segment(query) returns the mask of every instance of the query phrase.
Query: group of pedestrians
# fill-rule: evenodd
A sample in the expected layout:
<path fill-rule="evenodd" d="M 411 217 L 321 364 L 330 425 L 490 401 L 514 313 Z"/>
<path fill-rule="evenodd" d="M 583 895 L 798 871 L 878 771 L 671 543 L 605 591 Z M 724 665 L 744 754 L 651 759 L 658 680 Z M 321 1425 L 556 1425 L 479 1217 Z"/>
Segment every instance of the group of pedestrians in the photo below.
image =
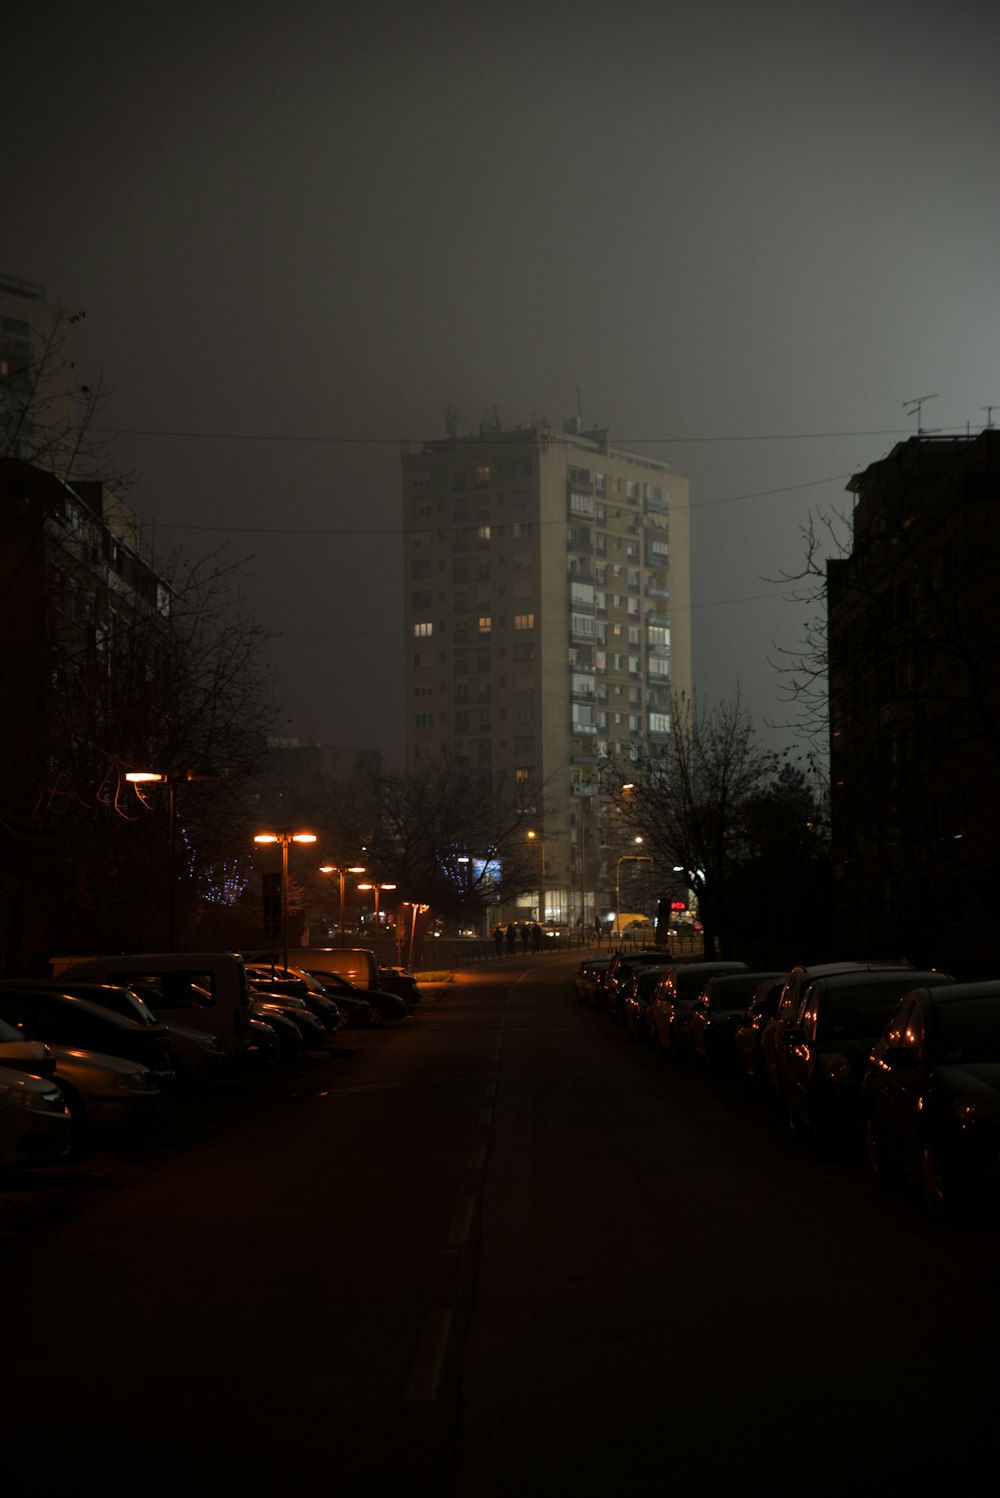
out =
<path fill-rule="evenodd" d="M 541 950 L 543 945 L 543 932 L 538 922 L 512 922 L 507 925 L 506 930 L 498 923 L 493 929 L 492 935 L 498 957 L 502 954 L 505 945 L 508 956 L 516 954 L 519 939 L 521 950 L 525 954 L 530 950 L 537 952 Z"/>

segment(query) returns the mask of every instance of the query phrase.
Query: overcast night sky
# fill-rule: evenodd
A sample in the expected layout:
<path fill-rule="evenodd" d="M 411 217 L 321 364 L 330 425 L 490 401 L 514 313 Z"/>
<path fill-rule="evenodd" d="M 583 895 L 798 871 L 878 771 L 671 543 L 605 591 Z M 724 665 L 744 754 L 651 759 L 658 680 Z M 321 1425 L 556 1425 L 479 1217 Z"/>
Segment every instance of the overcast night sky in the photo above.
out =
<path fill-rule="evenodd" d="M 506 427 L 541 415 L 558 425 L 578 410 L 620 442 L 664 459 L 691 479 L 696 688 L 711 700 L 741 694 L 759 726 L 789 717 L 770 658 L 798 643 L 802 613 L 772 580 L 801 563 L 801 529 L 812 511 L 846 508 L 845 479 L 915 428 L 903 403 L 925 394 L 924 427 L 976 431 L 1000 402 L 998 355 L 1000 8 L 994 3 L 792 3 L 426 4 L 57 4 L 40 0 L 4 13 L 4 211 L 0 271 L 46 285 L 50 299 L 83 310 L 80 378 L 113 387 L 100 422 L 112 430 L 111 464 L 139 475 L 128 497 L 156 544 L 243 560 L 242 597 L 277 638 L 270 648 L 290 736 L 380 749 L 398 763 L 402 728 L 400 439 L 442 438 L 446 405 L 474 426 L 495 409 Z"/>

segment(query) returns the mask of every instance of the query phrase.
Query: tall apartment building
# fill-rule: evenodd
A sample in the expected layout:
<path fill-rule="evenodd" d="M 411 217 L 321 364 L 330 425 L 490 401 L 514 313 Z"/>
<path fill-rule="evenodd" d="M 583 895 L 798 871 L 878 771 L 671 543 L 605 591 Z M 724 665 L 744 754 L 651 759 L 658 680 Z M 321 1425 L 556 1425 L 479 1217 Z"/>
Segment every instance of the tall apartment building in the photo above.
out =
<path fill-rule="evenodd" d="M 504 918 L 575 924 L 613 909 L 617 846 L 609 798 L 600 785 L 600 763 L 624 747 L 665 743 L 670 730 L 668 690 L 691 691 L 690 568 L 687 483 L 664 463 L 611 445 L 605 430 L 581 431 L 576 421 L 557 431 L 544 422 L 507 431 L 487 426 L 473 436 L 450 435 L 403 457 L 406 552 L 406 764 L 413 770 L 424 757 L 448 752 L 495 783 L 523 788 L 538 861 L 537 887 L 499 913 Z"/>

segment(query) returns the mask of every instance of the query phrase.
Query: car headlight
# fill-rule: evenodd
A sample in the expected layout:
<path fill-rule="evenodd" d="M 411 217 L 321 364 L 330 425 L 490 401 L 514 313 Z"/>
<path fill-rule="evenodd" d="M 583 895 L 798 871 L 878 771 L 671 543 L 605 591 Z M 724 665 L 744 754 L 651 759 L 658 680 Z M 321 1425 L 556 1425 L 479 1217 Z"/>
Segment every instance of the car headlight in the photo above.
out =
<path fill-rule="evenodd" d="M 996 1122 L 1000 1117 L 1000 1099 L 973 1094 L 956 1096 L 952 1101 L 952 1109 L 958 1116 L 960 1123 L 964 1125 L 973 1125 L 985 1122 Z"/>
<path fill-rule="evenodd" d="M 61 1093 L 54 1089 L 43 1092 L 26 1089 L 21 1095 L 21 1101 L 23 1106 L 28 1109 L 42 1112 L 66 1112 Z"/>
<path fill-rule="evenodd" d="M 149 1072 L 144 1071 L 118 1073 L 114 1078 L 113 1087 L 120 1090 L 135 1091 L 147 1091 L 154 1090 L 155 1085 Z"/>

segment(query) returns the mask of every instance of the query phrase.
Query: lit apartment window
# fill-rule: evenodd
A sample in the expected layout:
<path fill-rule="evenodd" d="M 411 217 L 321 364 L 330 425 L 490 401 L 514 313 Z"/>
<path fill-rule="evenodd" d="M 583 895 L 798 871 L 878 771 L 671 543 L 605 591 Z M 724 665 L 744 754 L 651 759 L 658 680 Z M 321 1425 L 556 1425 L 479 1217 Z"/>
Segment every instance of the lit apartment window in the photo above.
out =
<path fill-rule="evenodd" d="M 670 632 L 668 626 L 662 626 L 647 624 L 647 638 L 650 646 L 659 647 L 669 647 L 670 641 Z"/>
<path fill-rule="evenodd" d="M 527 768 L 515 768 L 514 775 L 515 781 L 521 783 L 526 783 L 530 777 L 530 770 Z"/>
<path fill-rule="evenodd" d="M 595 503 L 592 495 L 571 491 L 570 496 L 570 508 L 575 512 L 590 515 L 595 514 Z"/>
<path fill-rule="evenodd" d="M 488 487 L 490 482 L 491 472 L 490 465 L 479 465 L 476 470 L 476 477 L 477 487 L 482 488 Z"/>
<path fill-rule="evenodd" d="M 491 536 L 491 527 L 487 524 L 478 526 L 478 539 L 481 541 L 489 541 Z"/>
<path fill-rule="evenodd" d="M 665 734 L 670 732 L 670 716 L 666 714 L 650 712 L 649 717 L 649 731 L 655 733 L 661 733 Z"/>
<path fill-rule="evenodd" d="M 414 637 L 427 637 L 433 635 L 433 624 L 429 622 L 414 623 L 413 630 Z"/>
<path fill-rule="evenodd" d="M 478 623 L 478 629 L 481 634 L 490 633 L 492 628 L 492 621 L 491 616 L 479 616 Z"/>
<path fill-rule="evenodd" d="M 530 630 L 534 628 L 534 613 L 525 613 L 514 615 L 514 624 L 515 630 Z"/>

